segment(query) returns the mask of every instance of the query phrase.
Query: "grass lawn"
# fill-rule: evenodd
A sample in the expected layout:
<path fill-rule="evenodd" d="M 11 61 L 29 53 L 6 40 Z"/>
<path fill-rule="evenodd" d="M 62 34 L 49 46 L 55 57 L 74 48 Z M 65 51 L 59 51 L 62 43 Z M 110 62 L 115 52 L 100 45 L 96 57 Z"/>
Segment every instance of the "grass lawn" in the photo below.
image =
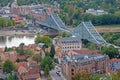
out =
<path fill-rule="evenodd" d="M 110 32 L 113 31 L 120 32 L 120 25 L 105 25 L 103 26 L 95 26 L 95 27 L 97 30 L 98 31 Z"/>
<path fill-rule="evenodd" d="M 107 28 L 105 27 L 114 28 L 120 28 L 120 25 L 104 25 L 102 26 L 95 26 L 96 28 L 98 27 Z"/>

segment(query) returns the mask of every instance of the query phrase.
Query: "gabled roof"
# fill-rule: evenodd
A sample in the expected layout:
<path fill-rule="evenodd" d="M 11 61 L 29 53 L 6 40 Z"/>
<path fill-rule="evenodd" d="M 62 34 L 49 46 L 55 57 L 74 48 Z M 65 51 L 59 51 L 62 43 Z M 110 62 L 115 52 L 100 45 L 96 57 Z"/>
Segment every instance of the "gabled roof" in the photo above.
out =
<path fill-rule="evenodd" d="M 26 57 L 25 55 L 20 55 L 22 56 L 17 56 L 17 59 L 23 60 L 27 58 Z"/>
<path fill-rule="evenodd" d="M 20 66 L 18 69 L 18 71 L 21 75 L 21 73 L 26 73 L 27 71 L 27 70 L 24 66 Z"/>
<path fill-rule="evenodd" d="M 61 42 L 64 42 L 62 43 L 67 42 L 81 42 L 81 39 L 80 39 L 76 37 L 67 37 L 63 38 L 60 38 Z"/>
<path fill-rule="evenodd" d="M 77 53 L 80 54 L 98 54 L 100 52 L 97 50 L 72 50 L 72 51 Z"/>
<path fill-rule="evenodd" d="M 28 74 L 24 76 L 23 75 L 23 80 L 41 80 L 40 75 L 41 74 Z"/>
<path fill-rule="evenodd" d="M 14 63 L 19 67 L 22 66 L 26 68 L 28 68 L 28 66 L 27 62 L 20 62 L 16 63 L 18 62 Z"/>

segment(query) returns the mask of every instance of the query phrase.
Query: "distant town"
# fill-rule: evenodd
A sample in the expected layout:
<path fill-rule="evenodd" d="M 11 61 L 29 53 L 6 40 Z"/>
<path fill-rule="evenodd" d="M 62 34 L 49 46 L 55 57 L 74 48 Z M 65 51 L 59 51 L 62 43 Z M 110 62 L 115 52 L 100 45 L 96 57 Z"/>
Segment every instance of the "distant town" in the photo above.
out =
<path fill-rule="evenodd" d="M 100 24 L 104 25 L 105 23 L 102 22 L 104 17 L 99 17 L 98 22 L 97 21 L 98 16 L 105 15 L 107 15 L 114 16 L 107 11 L 108 10 L 90 8 L 85 10 L 84 13 L 89 15 L 90 19 L 92 14 L 92 17 L 93 21 L 89 21 L 88 17 L 83 16 L 86 20 L 81 21 L 78 26 L 74 25 L 72 25 L 75 21 L 76 20 L 70 19 L 70 21 L 69 26 L 64 25 L 67 24 L 67 20 L 63 21 L 62 19 L 67 19 L 62 15 L 60 15 L 62 11 L 60 8 L 60 4 L 55 1 L 54 5 L 46 4 L 39 4 L 23 5 L 19 6 L 17 0 L 16 0 L 3 7 L 0 7 L 0 80 L 120 80 L 120 35 L 119 31 L 116 30 L 116 31 L 111 33 L 101 30 L 101 33 L 98 32 L 95 27 L 94 24 L 96 25 Z M 113 22 L 112 20 L 116 19 L 120 20 L 116 15 L 114 19 L 111 18 L 111 23 L 107 22 L 107 19 L 105 24 L 109 24 L 113 23 L 119 24 L 119 20 L 118 22 Z M 76 19 L 78 16 L 78 14 L 76 14 Z M 82 11 L 80 13 L 84 15 Z M 93 19 L 93 16 L 97 16 L 95 17 Z M 101 23 L 99 22 L 100 20 L 101 18 Z M 74 26 L 72 27 L 70 25 Z"/>

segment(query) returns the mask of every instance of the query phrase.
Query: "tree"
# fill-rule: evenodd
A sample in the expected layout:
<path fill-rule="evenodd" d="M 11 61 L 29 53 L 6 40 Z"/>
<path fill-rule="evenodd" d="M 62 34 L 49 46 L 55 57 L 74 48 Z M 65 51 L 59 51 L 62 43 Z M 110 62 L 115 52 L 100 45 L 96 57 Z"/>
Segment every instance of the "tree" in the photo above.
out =
<path fill-rule="evenodd" d="M 108 46 L 102 46 L 101 48 L 101 52 L 102 54 L 106 54 L 111 58 L 109 59 L 113 58 L 116 58 L 119 54 L 119 52 L 117 48 L 113 48 L 115 47 L 111 45 L 111 46 L 106 47 Z"/>
<path fill-rule="evenodd" d="M 8 51 L 7 50 L 7 46 L 5 46 L 4 52 Z"/>
<path fill-rule="evenodd" d="M 49 68 L 48 64 L 46 64 L 44 70 L 44 72 L 46 76 L 49 75 Z"/>
<path fill-rule="evenodd" d="M 3 17 L 1 17 L 0 20 L 0 26 L 2 27 L 6 27 L 7 25 L 7 19 Z"/>
<path fill-rule="evenodd" d="M 9 51 L 13 51 L 13 48 L 7 48 L 7 45 L 4 50 L 4 52 Z"/>
<path fill-rule="evenodd" d="M 42 56 L 40 54 L 36 54 L 32 57 L 33 59 L 33 60 L 37 61 L 37 63 L 42 61 Z"/>
<path fill-rule="evenodd" d="M 20 43 L 19 47 L 20 46 L 24 46 L 25 44 L 24 43 Z"/>
<path fill-rule="evenodd" d="M 13 26 L 14 25 L 12 21 L 10 20 L 8 20 L 7 25 L 8 26 Z"/>
<path fill-rule="evenodd" d="M 46 65 L 48 65 L 50 70 L 54 68 L 54 65 L 52 63 L 52 58 L 49 56 L 47 56 L 42 60 L 40 66 L 41 64 L 41 69 L 44 70 Z"/>
<path fill-rule="evenodd" d="M 16 74 L 15 73 L 11 73 L 7 78 L 7 80 L 18 80 L 18 78 Z"/>
<path fill-rule="evenodd" d="M 45 52 L 45 56 L 48 57 L 50 57 L 50 53 L 49 52 Z"/>
<path fill-rule="evenodd" d="M 51 58 L 54 58 L 55 52 L 54 45 L 52 45 L 51 48 L 50 52 L 51 56 L 50 54 Z"/>
<path fill-rule="evenodd" d="M 24 43 L 21 43 L 18 48 L 16 48 L 17 53 L 19 53 L 19 55 L 24 55 L 25 54 L 25 50 L 23 49 Z"/>
<path fill-rule="evenodd" d="M 112 41 L 111 40 L 111 36 L 110 38 L 111 34 L 107 32 L 108 33 L 104 33 L 103 35 L 103 38 L 108 42 Z"/>
<path fill-rule="evenodd" d="M 87 46 L 87 48 L 91 50 L 95 50 L 96 48 L 95 44 L 91 43 L 88 43 Z"/>
<path fill-rule="evenodd" d="M 52 44 L 52 39 L 50 37 L 46 36 L 42 36 L 38 35 L 35 39 L 35 42 L 36 44 L 40 43 L 44 43 L 49 46 L 53 45 Z"/>
<path fill-rule="evenodd" d="M 54 58 L 54 62 L 57 63 L 59 63 L 58 58 Z"/>
<path fill-rule="evenodd" d="M 98 75 L 91 75 L 89 79 L 90 80 L 99 80 L 100 78 L 100 76 Z"/>
<path fill-rule="evenodd" d="M 34 54 L 33 50 L 29 49 L 25 50 L 24 51 L 25 55 L 29 57 L 33 55 Z"/>
<path fill-rule="evenodd" d="M 62 36 L 63 38 L 66 37 L 70 37 L 70 35 L 64 32 L 62 32 Z"/>
<path fill-rule="evenodd" d="M 116 74 L 111 74 L 112 80 L 119 80 L 120 78 L 120 70 L 119 68 Z"/>
<path fill-rule="evenodd" d="M 89 80 L 90 79 L 90 75 L 86 73 L 77 73 L 73 78 L 72 76 L 72 80 Z"/>
<path fill-rule="evenodd" d="M 7 59 L 3 65 L 3 72 L 5 72 L 10 73 L 10 72 L 15 70 L 16 68 L 15 64 L 13 64 L 13 62 L 8 59 Z"/>
<path fill-rule="evenodd" d="M 45 49 L 49 47 L 47 46 L 49 45 L 45 44 L 42 46 L 42 48 L 44 51 L 45 53 Z"/>
<path fill-rule="evenodd" d="M 14 77 L 13 73 L 12 75 L 11 73 L 7 78 L 7 80 L 15 80 Z"/>

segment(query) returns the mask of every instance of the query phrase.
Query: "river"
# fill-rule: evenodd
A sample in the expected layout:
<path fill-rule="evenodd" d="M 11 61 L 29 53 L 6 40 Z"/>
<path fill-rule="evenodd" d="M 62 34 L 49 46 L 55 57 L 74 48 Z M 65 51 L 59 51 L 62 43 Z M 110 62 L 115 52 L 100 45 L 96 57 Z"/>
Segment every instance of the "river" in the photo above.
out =
<path fill-rule="evenodd" d="M 0 36 L 0 48 L 4 48 L 5 46 L 10 47 L 17 46 L 15 47 L 19 46 L 20 43 L 24 43 L 25 45 L 34 44 L 34 41 L 36 36 L 35 35 L 29 36 L 27 36 L 23 35 L 25 36 L 21 35 L 16 35 L 14 36 Z"/>

